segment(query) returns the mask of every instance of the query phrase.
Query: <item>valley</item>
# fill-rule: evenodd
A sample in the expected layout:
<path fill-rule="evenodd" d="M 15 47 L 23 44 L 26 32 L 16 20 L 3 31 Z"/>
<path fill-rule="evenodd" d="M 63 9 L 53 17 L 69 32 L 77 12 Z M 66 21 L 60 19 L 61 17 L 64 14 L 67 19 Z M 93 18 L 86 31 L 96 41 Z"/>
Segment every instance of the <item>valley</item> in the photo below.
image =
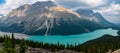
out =
<path fill-rule="evenodd" d="M 62 2 L 63 5 L 60 5 L 60 0 L 59 1 L 55 0 L 43 1 L 37 1 L 35 2 L 32 0 L 28 2 L 27 0 L 25 2 L 23 1 L 18 1 L 15 3 L 16 5 L 15 7 L 14 2 L 10 0 L 8 1 L 4 3 L 6 4 L 0 4 L 0 28 L 0 53 L 120 53 L 120 26 L 118 21 L 116 21 L 114 20 L 118 20 L 113 18 L 117 17 L 118 18 L 119 16 L 118 12 L 119 14 L 120 7 L 119 9 L 120 4 L 111 1 L 109 1 L 113 3 L 108 4 L 107 0 L 103 2 L 100 2 L 103 0 L 95 0 L 103 4 L 101 5 L 98 3 L 94 3 L 94 0 L 86 2 L 89 3 L 84 6 L 81 6 L 88 0 L 82 1 L 75 1 L 80 2 L 80 6 L 78 6 L 82 8 L 70 8 L 66 7 L 67 5 L 71 5 L 68 7 L 76 6 L 76 3 L 74 1 L 70 0 L 69 2 L 71 2 L 72 1 L 75 5 L 66 3 L 66 2 L 67 1 Z M 108 10 L 104 8 L 104 7 L 108 6 Z M 117 23 L 111 22 L 112 19 Z M 99 4 L 101 6 L 96 6 L 95 4 Z M 8 10 L 11 9 L 11 11 L 7 12 L 5 12 Z M 102 3 L 106 3 L 108 5 L 106 5 Z M 109 18 L 111 19 L 106 19 L 106 17 Z M 92 5 L 90 5 L 91 3 L 89 2 L 92 2 Z M 65 2 L 65 6 L 64 6 L 64 2 Z M 13 2 L 12 4 L 9 3 Z M 104 15 L 105 13 L 106 15 L 106 16 Z M 103 5 L 103 9 L 102 7 Z"/>
<path fill-rule="evenodd" d="M 91 10 L 84 10 L 80 9 L 76 11 L 73 11 L 58 5 L 51 1 L 47 1 L 43 2 L 37 2 L 33 4 L 29 5 L 31 4 L 25 4 L 17 8 L 12 10 L 12 11 L 8 13 L 8 15 L 3 17 L 2 19 L 1 17 L 0 26 L 0 30 L 5 32 L 20 33 L 31 35 L 69 35 L 80 34 L 95 31 L 93 30 L 104 29 L 114 27 L 114 25 L 106 21 L 103 16 L 99 13 L 98 12 L 96 13 Z M 87 12 L 88 12 L 90 13 L 85 13 Z M 83 11 L 84 13 L 82 13 Z"/>

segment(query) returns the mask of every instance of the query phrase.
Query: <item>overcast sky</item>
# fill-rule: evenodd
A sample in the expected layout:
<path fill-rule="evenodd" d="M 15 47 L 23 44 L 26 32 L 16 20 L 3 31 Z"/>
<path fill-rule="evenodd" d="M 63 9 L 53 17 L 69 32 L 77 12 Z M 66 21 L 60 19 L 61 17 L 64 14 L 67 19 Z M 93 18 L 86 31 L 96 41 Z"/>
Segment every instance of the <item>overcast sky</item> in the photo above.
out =
<path fill-rule="evenodd" d="M 95 11 L 99 12 L 107 19 L 111 20 L 113 23 L 113 21 L 116 22 L 120 22 L 120 0 L 50 0 L 53 1 L 55 3 L 60 5 L 66 8 L 71 9 L 76 9 L 80 8 L 85 9 L 91 9 Z M 38 1 L 49 1 L 47 0 L 0 0 L 0 14 L 4 14 L 5 15 L 9 13 L 12 9 L 19 7 L 19 6 L 27 3 L 31 4 L 34 3 Z"/>

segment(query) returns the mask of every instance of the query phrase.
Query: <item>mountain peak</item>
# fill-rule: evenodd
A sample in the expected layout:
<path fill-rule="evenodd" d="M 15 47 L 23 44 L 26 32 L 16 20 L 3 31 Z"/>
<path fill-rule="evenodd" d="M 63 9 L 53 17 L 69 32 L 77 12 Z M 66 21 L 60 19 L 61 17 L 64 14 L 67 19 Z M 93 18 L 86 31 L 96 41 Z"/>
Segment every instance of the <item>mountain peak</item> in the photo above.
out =
<path fill-rule="evenodd" d="M 87 9 L 79 9 L 76 11 L 81 12 L 83 12 L 80 14 L 84 13 L 89 14 L 90 13 L 94 13 L 93 10 Z"/>
<path fill-rule="evenodd" d="M 39 2 L 39 1 L 31 5 L 33 6 L 37 6 L 42 7 L 47 6 L 51 7 L 52 6 L 56 6 L 56 4 L 51 1 L 47 1 Z"/>
<path fill-rule="evenodd" d="M 16 9 L 20 10 L 23 10 L 29 7 L 30 5 L 29 4 L 25 4 L 23 5 Z"/>
<path fill-rule="evenodd" d="M 94 12 L 93 10 L 87 9 L 79 9 L 75 11 L 80 15 L 81 15 L 82 19 L 85 19 L 93 22 L 98 23 L 105 26 L 106 27 L 111 27 L 113 24 L 109 22 L 98 12 Z"/>
<path fill-rule="evenodd" d="M 10 32 L 23 33 L 33 35 L 64 35 L 77 34 L 86 32 L 91 31 L 98 29 L 104 28 L 104 27 L 96 23 L 96 22 L 94 23 L 86 19 L 82 19 L 82 15 L 70 10 L 55 4 L 51 1 L 46 1 L 42 2 L 37 2 L 33 4 L 29 5 L 30 4 L 26 4 L 22 6 L 21 6 L 18 8 L 13 10 L 7 15 L 5 20 L 4 20 L 0 26 L 1 31 Z M 87 10 L 91 12 L 93 11 Z"/>

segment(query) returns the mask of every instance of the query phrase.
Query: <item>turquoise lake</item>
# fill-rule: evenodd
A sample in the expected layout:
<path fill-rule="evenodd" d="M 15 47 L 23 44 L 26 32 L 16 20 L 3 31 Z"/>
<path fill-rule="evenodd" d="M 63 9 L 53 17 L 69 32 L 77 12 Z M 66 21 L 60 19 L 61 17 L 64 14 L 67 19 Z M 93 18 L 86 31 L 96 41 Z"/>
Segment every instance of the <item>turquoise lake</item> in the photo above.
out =
<path fill-rule="evenodd" d="M 64 45 L 69 44 L 73 44 L 71 45 L 77 44 L 81 44 L 89 40 L 95 39 L 101 37 L 105 34 L 110 34 L 116 36 L 117 36 L 117 31 L 119 30 L 114 30 L 110 28 L 108 29 L 104 29 L 98 30 L 88 33 L 81 34 L 75 35 L 64 36 L 58 35 L 50 36 L 52 35 L 44 36 L 38 35 L 40 36 L 36 35 L 38 36 L 34 36 L 34 35 L 28 38 L 28 40 L 39 41 L 44 43 L 48 43 L 57 44 L 59 42 L 61 44 L 66 44 Z"/>

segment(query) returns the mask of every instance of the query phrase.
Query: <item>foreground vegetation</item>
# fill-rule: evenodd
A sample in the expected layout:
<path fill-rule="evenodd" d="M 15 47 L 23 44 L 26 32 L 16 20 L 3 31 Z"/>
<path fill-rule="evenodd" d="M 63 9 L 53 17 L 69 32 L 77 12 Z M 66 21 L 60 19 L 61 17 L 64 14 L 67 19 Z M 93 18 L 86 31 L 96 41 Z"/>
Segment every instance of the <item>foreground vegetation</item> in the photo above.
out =
<path fill-rule="evenodd" d="M 20 40 L 18 40 L 14 38 L 14 34 L 13 33 L 11 38 L 6 35 L 3 36 L 5 37 L 0 37 L 0 42 L 2 42 L 2 43 L 1 47 L 2 45 L 2 50 L 0 50 L 0 53 L 17 53 L 17 52 L 21 53 L 25 53 L 26 49 L 27 49 L 27 45 L 24 39 Z M 19 41 L 19 44 L 16 42 Z M 17 46 L 18 45 L 20 46 Z M 18 47 L 18 48 L 17 49 L 17 47 Z"/>
<path fill-rule="evenodd" d="M 87 42 L 83 43 L 85 44 L 76 45 L 72 46 L 74 45 L 70 45 L 68 44 L 67 46 L 57 43 L 59 44 L 51 44 L 40 42 L 36 42 L 28 40 L 23 40 L 25 39 L 19 40 L 21 39 L 16 39 L 15 40 L 14 35 L 13 33 L 11 38 L 9 38 L 6 34 L 4 37 L 0 37 L 0 42 L 2 43 L 2 47 L 3 46 L 1 51 L 0 52 L 1 53 L 16 53 L 17 52 L 16 49 L 16 45 L 19 45 L 18 51 L 21 53 L 25 53 L 25 52 L 27 48 L 27 46 L 29 46 L 35 48 L 41 48 L 46 49 L 51 51 L 62 50 L 66 50 L 64 49 L 68 50 L 72 50 L 84 53 L 105 53 L 110 50 L 114 51 L 115 50 L 120 48 L 120 36 L 118 36 L 104 35 L 104 36 L 97 39 L 91 40 Z"/>

